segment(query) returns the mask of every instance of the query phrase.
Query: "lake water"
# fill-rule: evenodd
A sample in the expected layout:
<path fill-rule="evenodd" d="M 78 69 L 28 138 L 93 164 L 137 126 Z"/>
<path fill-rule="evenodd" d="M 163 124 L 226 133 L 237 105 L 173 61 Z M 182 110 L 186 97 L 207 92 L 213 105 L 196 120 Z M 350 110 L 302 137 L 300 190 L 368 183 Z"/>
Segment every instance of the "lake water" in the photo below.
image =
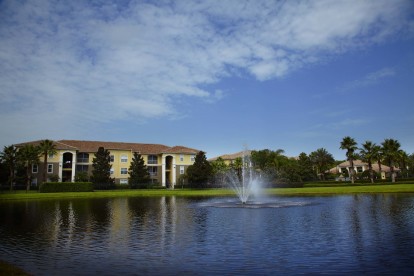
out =
<path fill-rule="evenodd" d="M 269 208 L 242 208 L 238 205 L 231 209 L 234 198 L 197 198 L 171 197 L 51 200 L 16 202 L 0 202 L 0 259 L 10 262 L 35 275 L 216 275 L 231 274 L 242 275 L 353 274 L 375 275 L 384 274 L 404 275 L 414 273 L 414 195 L 388 195 L 356 195 L 321 197 L 290 197 L 270 198 L 275 203 Z"/>

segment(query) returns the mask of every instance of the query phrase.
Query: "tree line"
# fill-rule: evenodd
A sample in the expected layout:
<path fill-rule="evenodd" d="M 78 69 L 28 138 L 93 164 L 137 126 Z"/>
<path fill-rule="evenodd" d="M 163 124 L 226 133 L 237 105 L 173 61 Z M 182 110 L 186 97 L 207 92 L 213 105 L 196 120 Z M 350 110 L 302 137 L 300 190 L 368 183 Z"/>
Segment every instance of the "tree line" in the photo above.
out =
<path fill-rule="evenodd" d="M 260 177 L 263 178 L 265 183 L 276 185 L 282 185 L 286 183 L 301 183 L 309 181 L 315 181 L 331 179 L 338 175 L 329 174 L 330 169 L 343 162 L 343 160 L 335 160 L 332 154 L 328 152 L 325 148 L 320 148 L 308 154 L 303 152 L 295 158 L 285 156 L 283 149 L 271 150 L 267 149 L 261 150 L 254 150 L 250 152 L 249 164 Z M 390 181 L 394 182 L 397 175 L 395 168 L 399 168 L 400 177 L 414 177 L 414 153 L 410 155 L 403 151 L 398 140 L 392 139 L 385 139 L 382 143 L 378 144 L 371 141 L 366 141 L 359 146 L 353 137 L 347 136 L 340 142 L 339 148 L 345 150 L 346 157 L 349 162 L 349 177 L 353 184 L 357 177 L 370 179 L 372 184 L 378 178 L 377 174 L 373 169 L 373 164 L 377 162 L 380 173 L 382 170 L 382 163 L 390 167 Z M 225 176 L 231 171 L 240 171 L 242 167 L 246 165 L 242 157 L 235 158 L 232 163 L 228 164 L 220 157 L 213 161 L 208 162 L 204 152 L 200 152 L 196 157 L 194 165 L 189 167 L 185 176 L 190 186 L 197 187 L 205 187 L 222 186 L 226 184 Z M 359 176 L 354 169 L 354 162 L 356 159 L 368 164 L 368 171 Z"/>
<path fill-rule="evenodd" d="M 303 152 L 296 158 L 287 157 L 282 149 L 272 150 L 267 149 L 251 151 L 249 155 L 249 164 L 265 183 L 275 184 L 292 183 L 300 183 L 311 181 L 332 179 L 336 175 L 328 174 L 329 169 L 342 162 L 334 159 L 333 155 L 324 148 L 320 148 L 308 154 Z M 373 183 L 377 177 L 377 173 L 373 169 L 373 164 L 377 164 L 380 172 L 383 164 L 387 165 L 390 169 L 390 180 L 394 183 L 397 176 L 396 168 L 399 168 L 399 177 L 414 177 L 414 153 L 410 155 L 403 151 L 398 140 L 392 139 L 385 139 L 380 145 L 370 141 L 366 141 L 359 146 L 354 138 L 346 135 L 340 143 L 339 148 L 344 150 L 349 166 L 349 177 L 353 184 L 357 177 L 365 177 Z M 7 183 L 12 190 L 15 183 L 25 183 L 26 189 L 29 190 L 33 178 L 32 173 L 32 166 L 39 163 L 39 159 L 43 156 L 43 164 L 47 164 L 49 155 L 57 154 L 52 140 L 42 140 L 38 146 L 30 144 L 17 148 L 13 145 L 4 147 L 0 155 L 0 183 Z M 225 186 L 226 175 L 230 170 L 238 174 L 247 163 L 240 157 L 237 158 L 229 165 L 220 157 L 213 161 L 208 161 L 204 152 L 200 151 L 196 156 L 194 164 L 188 167 L 186 172 L 179 181 L 195 188 Z M 115 187 L 115 180 L 110 176 L 111 167 L 109 150 L 100 147 L 93 158 L 91 177 L 85 172 L 76 173 L 75 181 L 90 181 L 94 183 L 95 188 L 110 189 Z M 129 176 L 128 183 L 131 188 L 147 188 L 151 180 L 147 167 L 142 156 L 138 153 L 134 153 L 128 172 Z M 354 168 L 354 160 L 360 160 L 368 164 L 368 169 L 366 175 L 358 175 Z M 42 174 L 42 181 L 48 181 L 47 166 L 43 166 Z M 58 176 L 52 175 L 48 180 L 59 181 Z"/>

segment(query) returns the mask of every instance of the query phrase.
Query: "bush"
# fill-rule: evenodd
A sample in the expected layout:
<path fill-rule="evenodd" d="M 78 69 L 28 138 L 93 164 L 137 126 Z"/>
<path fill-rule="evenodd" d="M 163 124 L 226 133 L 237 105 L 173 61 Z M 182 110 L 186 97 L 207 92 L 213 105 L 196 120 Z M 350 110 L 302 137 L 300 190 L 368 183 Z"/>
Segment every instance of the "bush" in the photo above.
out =
<path fill-rule="evenodd" d="M 45 182 L 41 184 L 39 188 L 39 192 L 44 193 L 65 192 L 92 192 L 93 190 L 93 184 L 90 182 Z"/>

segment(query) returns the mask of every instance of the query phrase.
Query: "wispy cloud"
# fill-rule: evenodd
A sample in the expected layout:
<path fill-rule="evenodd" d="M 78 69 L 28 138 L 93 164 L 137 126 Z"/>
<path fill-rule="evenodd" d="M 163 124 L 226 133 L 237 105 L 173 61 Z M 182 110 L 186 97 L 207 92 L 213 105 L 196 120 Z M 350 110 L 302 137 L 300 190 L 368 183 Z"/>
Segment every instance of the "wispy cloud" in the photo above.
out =
<path fill-rule="evenodd" d="M 258 80 L 265 80 L 282 77 L 305 65 L 315 63 L 330 55 L 334 55 L 382 41 L 397 30 L 409 28 L 407 11 L 411 5 L 410 1 L 397 0 L 347 1 L 200 1 L 160 1 L 156 4 L 140 1 L 102 1 L 99 5 L 88 1 L 15 1 L 1 1 L 0 6 L 0 125 L 13 124 L 22 131 L 31 121 L 31 127 L 39 131 L 49 129 L 51 124 L 61 133 L 70 128 L 81 129 L 94 124 L 116 120 L 144 121 L 153 118 L 180 116 L 176 103 L 178 99 L 194 98 L 210 102 L 216 101 L 223 97 L 223 91 L 202 88 L 240 72 L 247 73 Z M 374 82 L 379 79 L 391 75 L 391 71 L 382 71 L 367 77 L 359 83 Z"/>
<path fill-rule="evenodd" d="M 394 68 L 383 68 L 377 71 L 373 72 L 372 72 L 366 75 L 360 79 L 354 80 L 343 85 L 339 90 L 342 91 L 347 91 L 358 88 L 374 85 L 381 82 L 384 78 L 388 78 L 394 76 L 396 73 Z"/>

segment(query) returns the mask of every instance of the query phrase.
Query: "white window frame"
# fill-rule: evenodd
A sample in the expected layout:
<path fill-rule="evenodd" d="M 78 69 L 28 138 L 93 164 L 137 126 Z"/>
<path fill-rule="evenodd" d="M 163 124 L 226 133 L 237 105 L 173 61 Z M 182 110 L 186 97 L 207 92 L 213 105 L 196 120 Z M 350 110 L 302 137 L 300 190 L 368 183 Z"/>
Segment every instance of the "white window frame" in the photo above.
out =
<path fill-rule="evenodd" d="M 195 162 L 195 155 L 191 155 L 191 162 Z"/>
<path fill-rule="evenodd" d="M 180 175 L 183 175 L 185 171 L 185 167 L 184 166 L 180 166 Z"/>
<path fill-rule="evenodd" d="M 128 179 L 120 179 L 120 184 L 124 185 L 128 185 Z"/>
<path fill-rule="evenodd" d="M 48 158 L 53 159 L 54 158 L 54 154 L 53 153 L 49 153 L 48 156 Z"/>
<path fill-rule="evenodd" d="M 128 174 L 128 168 L 120 168 L 120 173 L 121 175 L 125 175 Z"/>
<path fill-rule="evenodd" d="M 53 164 L 47 164 L 47 173 L 49 174 L 53 174 Z"/>
<path fill-rule="evenodd" d="M 180 161 L 183 162 L 184 160 L 184 155 L 182 154 L 180 154 Z"/>
<path fill-rule="evenodd" d="M 128 156 L 126 155 L 121 155 L 120 162 L 123 163 L 127 163 L 128 161 Z"/>
<path fill-rule="evenodd" d="M 112 168 L 111 167 L 110 172 L 111 175 L 114 174 L 114 169 Z"/>
<path fill-rule="evenodd" d="M 110 155 L 110 161 L 112 164 L 115 160 L 115 156 L 114 155 Z"/>
<path fill-rule="evenodd" d="M 38 165 L 38 164 L 32 164 L 32 173 L 38 173 L 38 168 L 39 170 Z"/>

